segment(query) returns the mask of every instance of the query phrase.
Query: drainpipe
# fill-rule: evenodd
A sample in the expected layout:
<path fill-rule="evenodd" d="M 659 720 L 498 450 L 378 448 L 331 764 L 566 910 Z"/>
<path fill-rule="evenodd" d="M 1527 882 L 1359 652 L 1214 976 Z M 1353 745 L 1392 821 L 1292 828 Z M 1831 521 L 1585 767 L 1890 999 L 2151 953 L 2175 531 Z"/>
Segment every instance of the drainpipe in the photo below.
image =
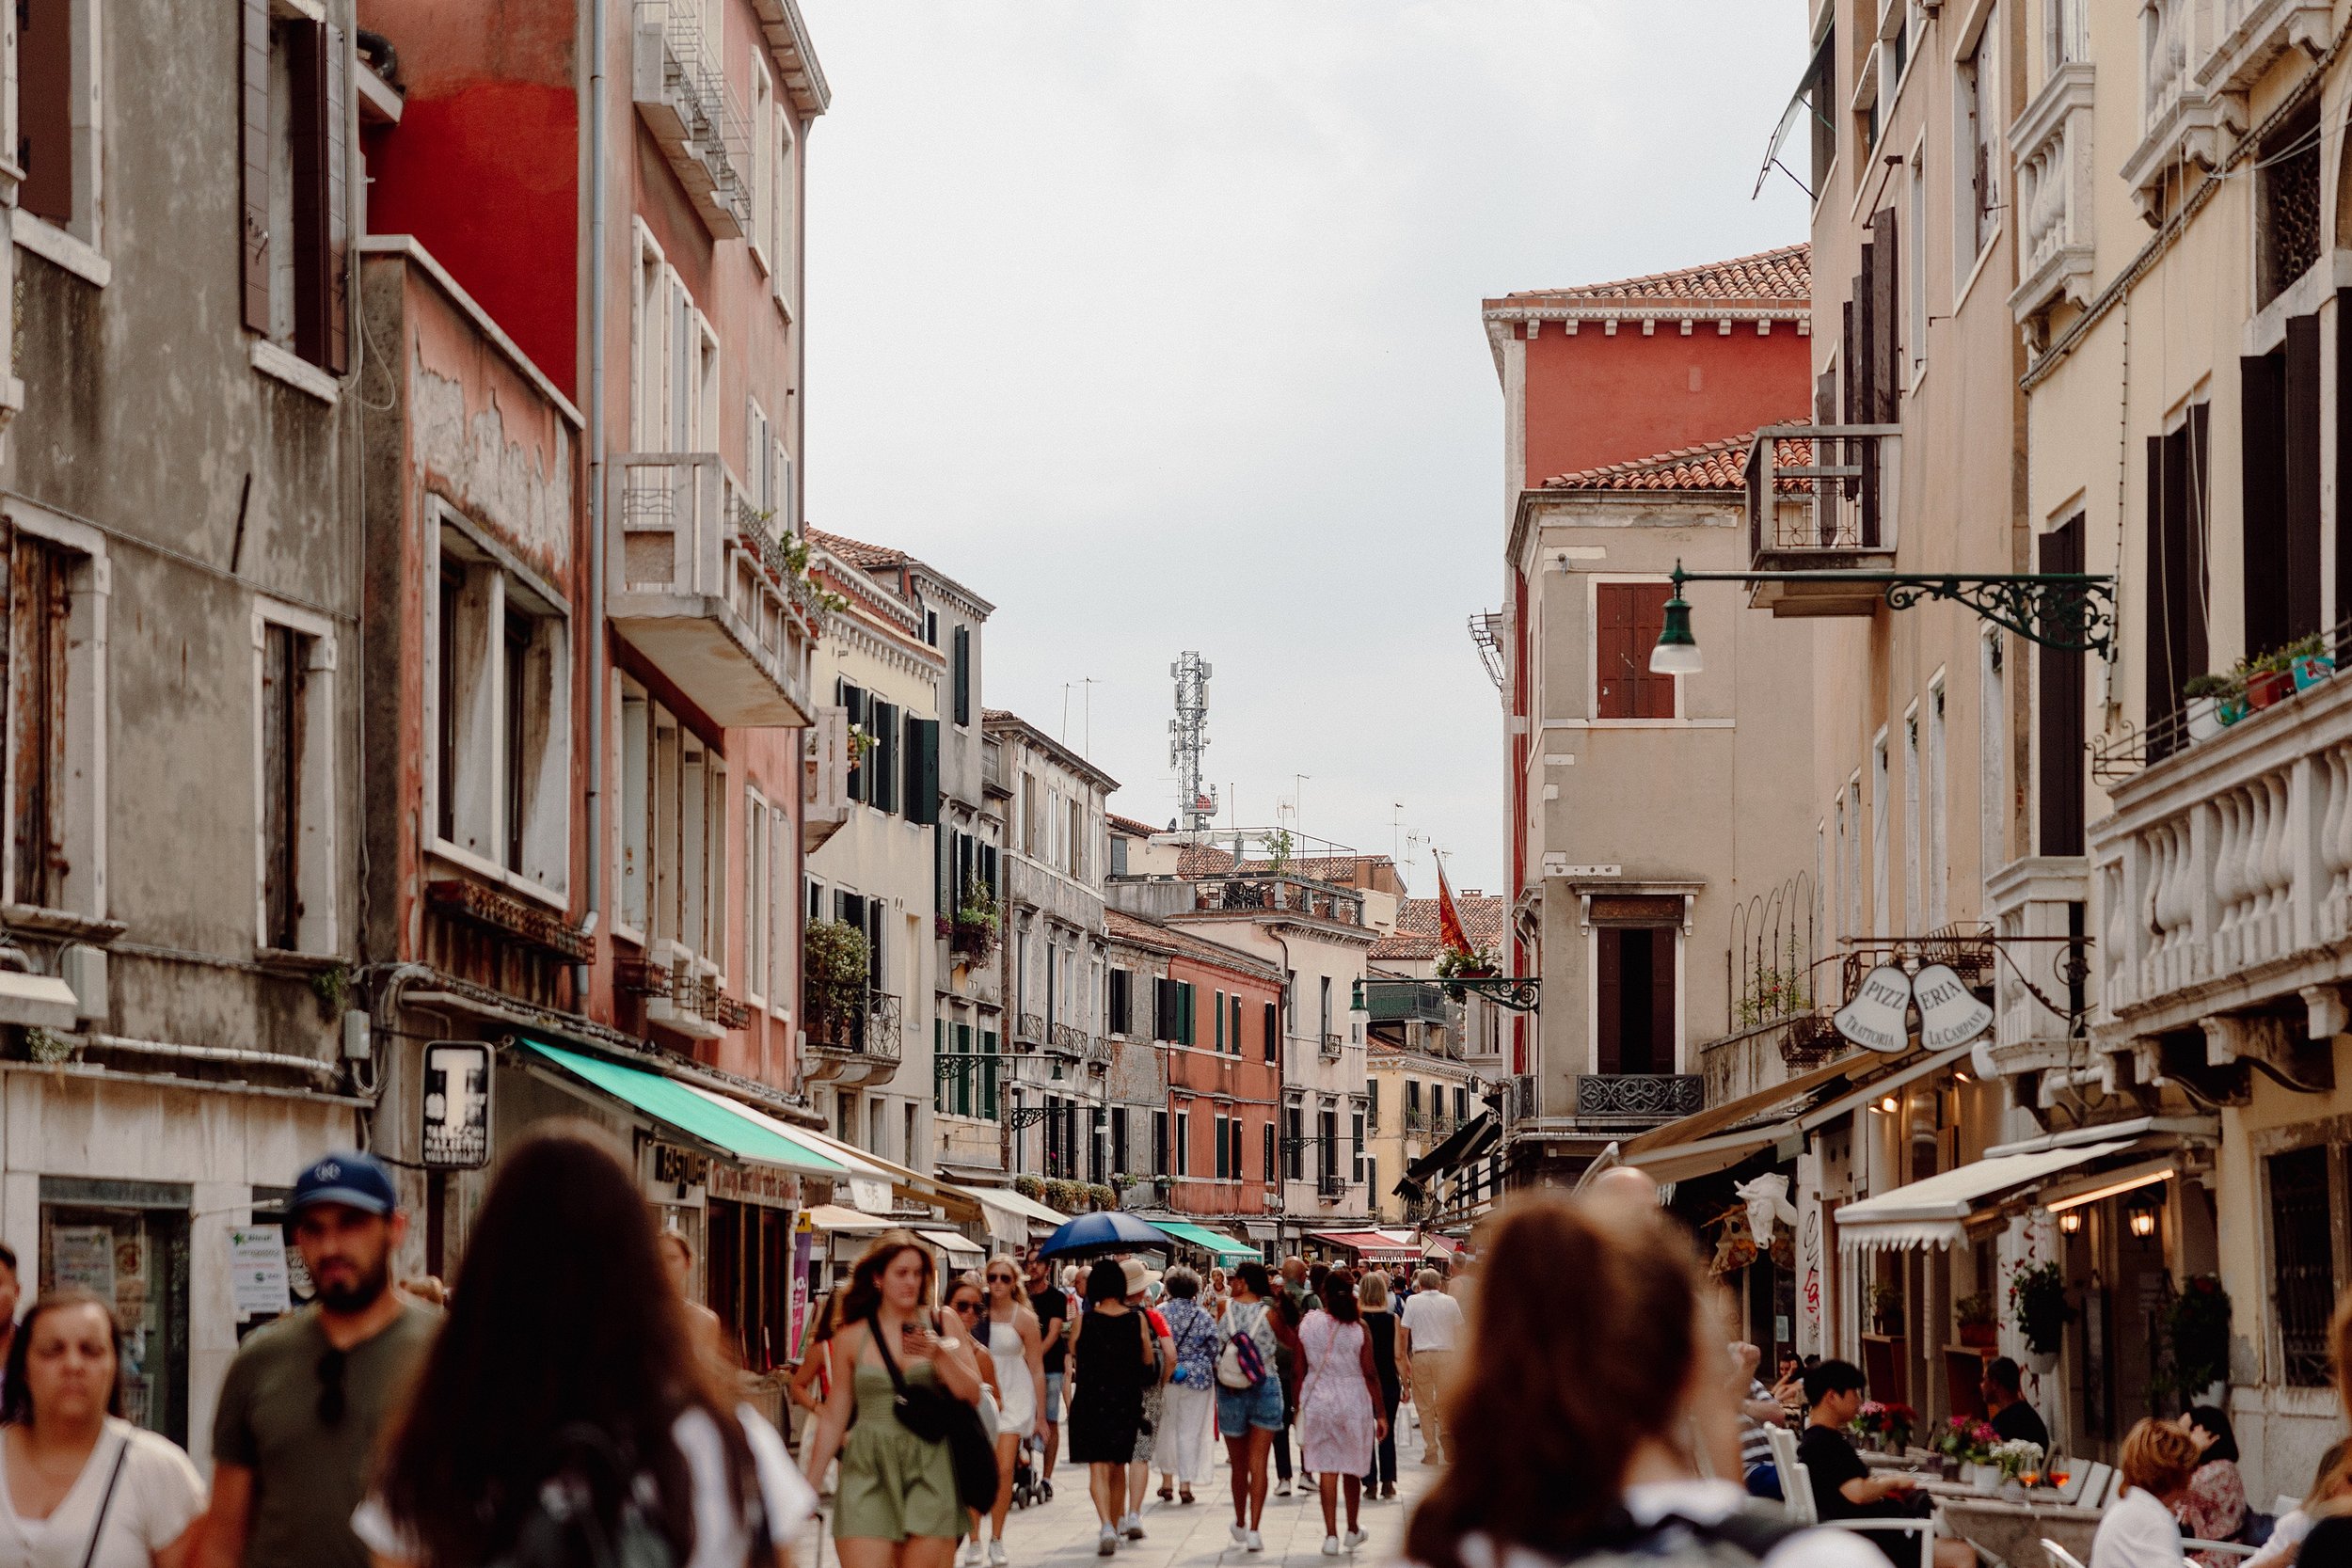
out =
<path fill-rule="evenodd" d="M 590 588 L 588 672 L 589 709 L 589 780 L 586 801 L 585 926 L 593 932 L 601 906 L 601 806 L 605 715 L 601 669 L 607 629 L 604 615 L 606 554 L 605 463 L 607 301 L 606 297 L 607 164 L 607 9 L 621 0 L 591 0 L 589 40 L 589 303 L 590 327 L 587 423 Z M 576 1008 L 588 1012 L 589 965 L 584 958 L 572 966 Z"/>

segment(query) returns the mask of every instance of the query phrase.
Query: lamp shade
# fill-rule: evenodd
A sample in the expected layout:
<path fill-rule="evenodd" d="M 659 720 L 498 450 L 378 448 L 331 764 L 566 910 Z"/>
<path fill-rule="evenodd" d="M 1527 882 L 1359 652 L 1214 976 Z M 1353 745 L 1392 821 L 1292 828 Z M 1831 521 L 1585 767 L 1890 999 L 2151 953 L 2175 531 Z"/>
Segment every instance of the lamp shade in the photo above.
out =
<path fill-rule="evenodd" d="M 1658 674 L 1684 674 L 1699 673 L 1703 667 L 1702 656 L 1691 627 L 1691 605 L 1682 597 L 1678 586 L 1665 605 L 1661 634 L 1650 657 L 1650 671 Z"/>

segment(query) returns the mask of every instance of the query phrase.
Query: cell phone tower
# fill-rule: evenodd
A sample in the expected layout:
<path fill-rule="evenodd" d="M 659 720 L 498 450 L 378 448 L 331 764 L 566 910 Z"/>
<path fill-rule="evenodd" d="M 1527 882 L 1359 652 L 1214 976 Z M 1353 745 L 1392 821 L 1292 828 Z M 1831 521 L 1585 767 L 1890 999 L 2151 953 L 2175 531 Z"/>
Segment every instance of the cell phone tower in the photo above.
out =
<path fill-rule="evenodd" d="M 1209 742 L 1206 733 L 1208 684 L 1214 669 L 1197 651 L 1185 651 L 1169 671 L 1175 681 L 1175 718 L 1170 721 L 1170 765 L 1176 770 L 1180 807 L 1177 821 L 1186 832 L 1206 832 L 1212 826 L 1219 805 L 1213 786 L 1204 784 L 1204 753 Z"/>

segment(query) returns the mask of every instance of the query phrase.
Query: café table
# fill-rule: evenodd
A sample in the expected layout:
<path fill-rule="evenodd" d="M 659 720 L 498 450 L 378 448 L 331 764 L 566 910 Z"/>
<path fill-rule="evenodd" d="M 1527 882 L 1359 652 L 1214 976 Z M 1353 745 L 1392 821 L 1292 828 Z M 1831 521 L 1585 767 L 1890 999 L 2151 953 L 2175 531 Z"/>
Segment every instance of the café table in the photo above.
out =
<path fill-rule="evenodd" d="M 2012 1568 L 2058 1568 L 2041 1545 L 2043 1539 L 2051 1539 L 2081 1561 L 2087 1561 L 2101 1516 L 2100 1511 L 2058 1501 L 2056 1494 L 2045 1490 L 2022 1497 L 1989 1495 L 1963 1484 L 1940 1481 L 1923 1482 L 1922 1489 L 1935 1497 L 1941 1533 L 1971 1542 L 1987 1559 L 2005 1561 Z"/>

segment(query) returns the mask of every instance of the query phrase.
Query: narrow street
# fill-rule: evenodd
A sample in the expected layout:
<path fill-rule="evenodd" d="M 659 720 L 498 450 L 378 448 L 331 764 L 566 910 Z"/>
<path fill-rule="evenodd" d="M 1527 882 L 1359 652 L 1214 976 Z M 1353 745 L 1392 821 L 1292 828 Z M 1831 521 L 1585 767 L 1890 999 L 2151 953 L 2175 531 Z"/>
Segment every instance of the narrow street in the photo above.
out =
<path fill-rule="evenodd" d="M 1123 1545 L 1113 1561 L 1121 1568 L 1202 1568 L 1206 1565 L 1288 1564 L 1295 1568 L 1320 1563 L 1324 1533 L 1320 1506 L 1311 1490 L 1286 1497 L 1269 1495 L 1263 1517 L 1264 1552 L 1249 1555 L 1232 1543 L 1227 1528 L 1232 1518 L 1230 1474 L 1220 1444 L 1214 1475 L 1190 1507 L 1156 1498 L 1157 1475 L 1142 1515 L 1146 1540 Z M 1086 1493 L 1084 1471 L 1073 1469 L 1057 1473 L 1057 1496 L 1048 1503 L 1012 1512 L 1006 1529 L 1012 1568 L 1038 1568 L 1048 1563 L 1067 1568 L 1096 1560 L 1098 1527 Z M 1362 1566 L 1397 1560 L 1410 1511 L 1440 1472 L 1421 1463 L 1422 1443 L 1408 1405 L 1398 1416 L 1406 1430 L 1399 1448 L 1398 1497 L 1392 1501 L 1366 1502 L 1359 1518 L 1371 1540 L 1334 1561 Z M 807 1546 L 796 1554 L 795 1568 L 839 1568 L 829 1534 L 829 1515 L 813 1551 Z"/>

